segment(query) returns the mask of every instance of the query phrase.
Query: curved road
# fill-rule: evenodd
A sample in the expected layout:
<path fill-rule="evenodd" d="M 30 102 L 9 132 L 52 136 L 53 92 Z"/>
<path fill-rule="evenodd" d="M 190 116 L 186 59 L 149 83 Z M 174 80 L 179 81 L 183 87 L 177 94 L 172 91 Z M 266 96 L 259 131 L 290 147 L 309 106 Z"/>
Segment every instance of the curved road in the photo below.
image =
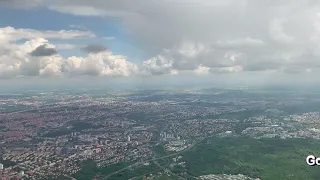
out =
<path fill-rule="evenodd" d="M 145 161 L 148 162 L 149 162 L 162 159 L 170 157 L 175 156 L 184 152 L 190 149 L 196 145 L 198 143 L 205 139 L 206 138 L 201 138 L 201 140 L 193 144 L 187 148 L 181 151 L 175 153 L 160 157 L 156 158 L 152 158 L 152 159 Z M 112 173 L 102 178 L 101 180 L 105 180 L 112 176 L 121 172 L 137 165 L 138 165 L 138 163 L 134 163 L 134 164 L 128 166 Z"/>

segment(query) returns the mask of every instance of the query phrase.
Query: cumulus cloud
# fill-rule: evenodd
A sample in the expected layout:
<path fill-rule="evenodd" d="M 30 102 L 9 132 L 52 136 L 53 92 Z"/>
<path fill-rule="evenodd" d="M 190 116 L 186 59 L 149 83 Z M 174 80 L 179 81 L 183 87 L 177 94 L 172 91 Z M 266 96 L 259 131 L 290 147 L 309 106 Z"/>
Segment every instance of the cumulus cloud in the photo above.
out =
<path fill-rule="evenodd" d="M 239 70 L 232 71 L 224 70 L 225 69 L 231 68 L 234 66 L 238 66 L 245 65 L 245 57 L 243 54 L 228 50 L 228 49 L 219 50 L 213 49 L 211 44 L 206 44 L 196 43 L 191 41 L 187 41 L 174 46 L 170 49 L 165 49 L 158 55 L 148 60 L 143 62 L 142 69 L 143 72 L 149 72 L 149 74 L 157 75 L 164 74 L 172 74 L 171 71 L 191 71 L 198 75 L 202 74 L 207 74 L 210 72 L 239 72 Z M 217 71 L 210 69 L 222 69 Z"/>
<path fill-rule="evenodd" d="M 264 71 L 277 70 L 282 72 L 286 69 L 302 69 L 294 72 L 303 72 L 307 69 L 318 67 L 320 54 L 319 37 L 320 28 L 319 24 L 320 3 L 316 1 L 297 0 L 293 1 L 259 0 L 213 0 L 155 1 L 139 0 L 132 2 L 125 0 L 114 1 L 110 0 L 103 1 L 97 0 L 89 1 L 62 1 L 56 0 L 45 3 L 49 8 L 53 6 L 56 11 L 75 15 L 94 16 L 107 16 L 116 17 L 121 20 L 132 36 L 135 41 L 151 58 L 143 63 L 142 68 L 152 74 L 169 73 L 173 70 L 197 70 L 200 65 L 210 68 L 210 72 L 221 72 Z M 83 11 L 84 6 L 89 11 Z M 160 57 L 167 59 L 162 61 Z M 303 66 L 301 62 L 308 64 Z M 167 49 L 166 53 L 163 49 Z"/>
<path fill-rule="evenodd" d="M 5 27 L 0 29 L 0 53 L 0 77 L 31 76 L 52 76 L 61 75 L 61 67 L 63 63 L 63 59 L 56 50 L 56 46 L 50 43 L 48 39 L 68 39 L 90 37 L 94 37 L 93 33 L 86 31 L 41 31 L 30 29 L 16 29 L 12 27 Z M 21 44 L 18 40 L 26 41 Z"/>
<path fill-rule="evenodd" d="M 89 53 L 98 53 L 104 51 L 108 50 L 107 49 L 105 46 L 98 44 L 90 44 L 80 49 L 83 51 Z"/>
<path fill-rule="evenodd" d="M 156 57 L 154 57 L 150 59 L 143 62 L 141 69 L 141 74 L 146 75 L 154 75 L 171 74 L 176 74 L 178 73 L 177 69 L 173 69 L 173 61 L 163 56 L 159 55 Z"/>
<path fill-rule="evenodd" d="M 138 68 L 135 64 L 128 62 L 124 56 L 114 55 L 109 51 L 105 51 L 105 48 L 98 46 L 87 46 L 86 50 L 90 52 L 87 57 L 79 57 L 73 56 L 64 58 L 55 50 L 58 48 L 62 49 L 73 48 L 73 45 L 61 44 L 57 46 L 49 42 L 49 40 L 42 37 L 37 37 L 42 35 L 50 38 L 62 38 L 66 37 L 71 38 L 78 38 L 66 31 L 61 31 L 57 32 L 53 31 L 48 32 L 42 32 L 34 30 L 17 30 L 10 27 L 0 29 L 1 32 L 0 37 L 1 42 L 0 47 L 0 78 L 6 78 L 20 76 L 49 76 L 80 75 L 113 76 L 130 76 L 138 73 Z M 16 40 L 22 40 L 26 39 L 24 43 L 16 42 Z M 13 34 L 21 34 L 17 37 L 13 37 Z M 62 32 L 67 34 L 60 33 Z"/>
<path fill-rule="evenodd" d="M 199 67 L 198 68 L 194 70 L 194 73 L 198 75 L 205 75 L 209 74 L 210 68 L 208 67 L 204 67 L 206 66 L 199 65 Z"/>
<path fill-rule="evenodd" d="M 61 73 L 60 69 L 62 61 L 62 57 L 57 54 L 52 52 L 51 50 L 54 49 L 54 45 L 49 43 L 48 40 L 42 38 L 38 38 L 27 41 L 23 44 L 2 44 L 1 48 L 9 47 L 6 52 L 0 55 L 0 75 L 3 77 L 26 76 L 51 75 L 58 75 Z M 48 47 L 49 51 L 41 47 Z"/>
<path fill-rule="evenodd" d="M 114 56 L 100 47 L 87 46 L 85 51 L 89 53 L 87 57 L 70 57 L 65 59 L 66 64 L 61 66 L 63 72 L 82 74 L 85 73 L 97 75 L 125 75 L 140 74 L 149 75 L 176 74 L 182 71 L 189 71 L 197 74 L 218 73 L 239 73 L 249 71 L 264 72 L 302 73 L 316 71 L 320 68 L 320 2 L 316 1 L 294 0 L 295 1 L 259 0 L 167 0 L 162 1 L 140 0 L 133 1 L 123 0 L 93 0 L 89 1 L 81 0 L 45 0 L 38 5 L 58 12 L 80 16 L 112 17 L 118 19 L 129 34 L 133 43 L 149 57 L 139 65 L 135 65 L 122 58 L 117 58 L 118 67 L 113 66 L 111 61 L 105 60 Z M 0 29 L 0 42 L 12 41 L 26 37 L 33 39 L 41 36 L 46 39 L 55 38 L 61 38 L 94 37 L 94 34 L 87 31 L 39 31 L 24 29 L 16 29 L 8 27 Z M 22 65 L 11 63 L 10 66 L 2 67 L 4 74 L 9 75 L 16 71 Z M 1 49 L 18 48 L 13 43 Z"/>
<path fill-rule="evenodd" d="M 95 53 L 91 53 L 86 57 L 79 57 L 73 56 L 66 58 L 64 58 L 58 54 L 53 53 L 54 45 L 49 43 L 46 39 L 39 38 L 30 40 L 21 45 L 13 45 L 16 47 L 11 49 L 7 54 L 0 56 L 0 76 L 3 77 L 26 76 L 47 76 L 70 75 L 81 75 L 104 76 L 130 76 L 138 73 L 138 67 L 134 64 L 127 61 L 124 56 L 118 56 L 106 51 Z"/>
<path fill-rule="evenodd" d="M 90 54 L 86 57 L 78 57 L 74 56 L 67 58 L 65 63 L 63 66 L 63 71 L 72 75 L 85 75 L 108 76 L 130 76 L 136 74 L 138 69 L 136 65 L 125 60 L 126 57 L 113 55 L 111 52 L 102 52 L 94 54 Z"/>

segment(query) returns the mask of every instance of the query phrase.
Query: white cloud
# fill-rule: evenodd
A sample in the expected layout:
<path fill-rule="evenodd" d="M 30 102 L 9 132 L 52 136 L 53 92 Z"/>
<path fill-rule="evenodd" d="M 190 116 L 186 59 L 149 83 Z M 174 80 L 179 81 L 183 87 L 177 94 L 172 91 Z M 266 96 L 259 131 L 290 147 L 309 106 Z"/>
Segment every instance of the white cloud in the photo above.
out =
<path fill-rule="evenodd" d="M 270 30 L 269 28 L 271 38 L 276 41 L 280 43 L 284 43 L 289 44 L 294 42 L 295 38 L 286 34 L 283 28 L 283 23 L 285 23 L 285 20 L 279 19 L 273 19 L 270 23 Z"/>
<path fill-rule="evenodd" d="M 209 69 L 209 67 L 204 67 L 206 66 L 199 65 L 199 67 L 198 68 L 194 70 L 194 73 L 198 75 L 205 75 L 209 74 L 210 67 Z"/>
<path fill-rule="evenodd" d="M 150 59 L 143 62 L 141 69 L 141 74 L 146 75 L 154 75 L 171 74 L 177 74 L 177 70 L 175 69 L 173 69 L 173 61 L 169 59 L 166 57 L 159 55 L 156 57 L 154 57 Z"/>
<path fill-rule="evenodd" d="M 138 74 L 150 75 L 173 74 L 185 71 L 212 73 L 232 72 L 239 73 L 248 71 L 265 72 L 305 72 L 309 70 L 316 71 L 320 66 L 320 2 L 300 0 L 290 1 L 260 0 L 167 0 L 162 1 L 144 0 L 129 1 L 125 0 L 93 0 L 89 1 L 81 0 L 46 0 L 40 5 L 55 11 L 78 16 L 91 16 L 116 18 L 129 34 L 134 46 L 140 49 L 150 58 L 143 61 L 140 66 L 131 64 L 122 57 L 125 61 L 117 60 L 122 65 L 117 68 L 110 68 L 112 63 L 101 60 L 110 58 L 114 55 L 98 55 L 85 57 L 70 57 L 63 61 L 68 62 L 69 72 L 78 73 L 84 72 L 99 75 L 130 75 L 135 74 L 128 69 L 138 69 Z M 0 29 L 0 42 L 6 42 L 24 38 L 34 39 L 40 37 L 47 39 L 54 38 L 60 38 L 64 39 L 82 37 L 94 37 L 94 34 L 88 31 L 39 31 L 24 29 L 14 29 L 9 27 Z M 2 66 L 3 72 L 13 73 L 19 66 L 9 62 L 10 68 Z M 4 43 L 3 47 L 0 51 L 20 48 L 17 44 Z M 21 58 L 25 50 L 13 52 L 14 58 Z M 12 55 L 1 55 L 6 62 L 10 59 Z M 55 48 L 64 49 L 58 44 Z"/>
<path fill-rule="evenodd" d="M 9 27 L 0 29 L 1 33 L 0 34 L 1 41 L 0 48 L 0 77 L 3 78 L 19 76 L 57 76 L 70 74 L 71 75 L 81 74 L 103 76 L 129 76 L 137 74 L 138 68 L 136 65 L 127 61 L 124 56 L 117 56 L 108 51 L 102 51 L 95 54 L 90 53 L 87 57 L 78 57 L 72 56 L 68 58 L 64 58 L 54 49 L 70 49 L 76 46 L 69 44 L 51 44 L 48 40 L 42 37 L 53 38 L 76 38 L 87 34 L 79 31 L 39 31 L 28 29 L 16 29 Z M 15 42 L 23 39 L 28 39 L 22 44 Z"/>
<path fill-rule="evenodd" d="M 42 76 L 52 76 L 61 75 L 61 66 L 58 64 L 52 63 L 48 63 L 50 64 L 47 64 L 44 68 L 40 69 L 39 74 Z"/>
<path fill-rule="evenodd" d="M 244 69 L 240 66 L 233 66 L 231 67 L 221 68 L 220 71 L 225 72 L 223 71 L 230 72 L 240 72 Z"/>
<path fill-rule="evenodd" d="M 124 27 L 128 29 L 132 38 L 149 57 L 155 57 L 143 62 L 141 69 L 151 74 L 171 73 L 174 69 L 179 71 L 190 70 L 195 70 L 201 65 L 210 68 L 210 72 L 215 72 L 216 67 L 221 71 L 231 72 L 254 71 L 264 71 L 288 69 L 301 69 L 301 73 L 308 68 L 320 65 L 316 60 L 320 56 L 319 29 L 319 24 L 320 3 L 314 1 L 309 3 L 303 0 L 290 1 L 244 0 L 205 0 L 197 1 L 193 0 L 175 1 L 166 0 L 162 1 L 138 0 L 133 2 L 125 0 L 93 0 L 89 2 L 82 0 L 72 1 L 50 0 L 43 4 L 49 7 L 55 7 L 56 11 L 75 15 L 108 17 L 115 17 L 123 23 Z M 282 54 L 296 54 L 293 56 L 286 56 Z M 302 65 L 303 61 L 308 65 Z"/>
<path fill-rule="evenodd" d="M 122 56 L 118 56 L 114 55 L 113 56 L 111 52 L 99 52 L 101 53 L 94 54 L 90 54 L 89 53 L 87 57 L 76 57 L 74 56 L 67 58 L 65 63 L 63 66 L 64 72 L 67 73 L 74 75 L 85 75 L 108 76 L 129 76 L 134 75 L 137 73 L 138 69 L 136 65 L 125 60 L 126 59 Z"/>
<path fill-rule="evenodd" d="M 0 42 L 17 41 L 15 40 L 26 39 L 33 39 L 41 37 L 43 38 L 50 39 L 68 39 L 81 38 L 85 38 L 96 37 L 94 36 L 96 35 L 89 31 L 67 30 L 69 31 L 64 30 L 58 31 L 49 31 L 51 30 L 45 31 L 41 31 L 30 29 L 16 29 L 12 27 L 8 26 L 9 27 L 0 28 Z"/>
<path fill-rule="evenodd" d="M 179 46 L 175 46 L 174 49 L 177 53 L 183 56 L 188 57 L 194 57 L 198 55 L 206 50 L 204 45 L 200 43 L 196 43 L 189 41 L 185 41 L 187 42 L 182 42 Z"/>
<path fill-rule="evenodd" d="M 206 45 L 199 43 L 195 43 L 191 41 L 185 41 L 169 49 L 165 49 L 158 55 L 148 60 L 143 62 L 142 68 L 142 72 L 147 72 L 154 75 L 168 74 L 172 74 L 171 71 L 192 71 L 196 74 L 207 74 L 210 72 L 216 72 L 218 71 L 211 71 L 210 68 L 217 69 L 215 68 L 222 69 L 218 72 L 239 72 L 239 68 L 231 69 L 235 66 L 242 66 L 246 64 L 244 60 L 245 56 L 241 53 L 234 52 L 229 50 L 216 50 L 211 47 L 211 45 Z"/>
<path fill-rule="evenodd" d="M 23 44 L 11 44 L 7 42 L 8 44 L 3 43 L 0 47 L 0 49 L 6 49 L 5 53 L 0 56 L 0 76 L 5 77 L 22 76 L 20 75 L 27 76 L 50 75 L 60 75 L 61 73 L 60 69 L 62 61 L 62 57 L 58 54 L 47 56 L 38 56 L 36 57 L 31 55 L 30 53 L 42 45 L 45 45 L 50 48 L 54 48 L 54 45 L 49 43 L 48 40 L 42 38 L 38 38 L 27 41 Z"/>
<path fill-rule="evenodd" d="M 237 39 L 230 40 L 224 41 L 217 41 L 214 45 L 214 47 L 221 48 L 236 48 L 253 47 L 260 47 L 264 45 L 264 43 L 263 41 L 259 39 L 255 39 L 248 37 L 247 38 Z"/>
<path fill-rule="evenodd" d="M 228 67 L 219 67 L 211 68 L 210 71 L 212 73 L 236 73 L 241 72 L 243 71 L 243 67 L 241 66 L 232 66 Z"/>

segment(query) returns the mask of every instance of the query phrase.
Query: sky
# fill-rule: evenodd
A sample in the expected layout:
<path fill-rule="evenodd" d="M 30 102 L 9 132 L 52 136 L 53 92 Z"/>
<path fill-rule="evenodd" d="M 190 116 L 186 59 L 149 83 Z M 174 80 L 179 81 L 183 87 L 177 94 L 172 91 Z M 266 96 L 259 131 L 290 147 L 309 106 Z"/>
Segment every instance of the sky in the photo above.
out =
<path fill-rule="evenodd" d="M 292 83 L 319 82 L 320 52 L 320 1 L 311 0 L 159 0 L 48 0 L 0 0 L 0 85 L 6 85 L 11 82 L 30 81 L 48 83 L 55 79 L 83 80 L 88 77 L 92 79 L 96 78 L 102 81 L 144 81 L 164 83 L 176 79 L 175 83 L 193 82 L 200 81 L 204 83 L 215 82 L 231 83 L 235 82 L 266 83 Z"/>

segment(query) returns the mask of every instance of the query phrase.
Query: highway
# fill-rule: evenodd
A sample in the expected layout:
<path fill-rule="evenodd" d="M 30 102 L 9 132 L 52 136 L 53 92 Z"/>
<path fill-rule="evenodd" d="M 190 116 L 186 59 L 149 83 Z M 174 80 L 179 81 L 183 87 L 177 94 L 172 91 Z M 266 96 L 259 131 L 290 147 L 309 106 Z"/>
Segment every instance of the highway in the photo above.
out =
<path fill-rule="evenodd" d="M 158 167 L 166 172 L 167 172 L 171 175 L 177 177 L 179 179 L 185 180 L 185 178 L 181 177 L 178 175 L 174 173 L 168 169 L 166 169 L 166 168 L 161 166 L 157 161 L 153 161 Z"/>
<path fill-rule="evenodd" d="M 158 160 L 167 158 L 169 157 L 176 156 L 186 151 L 187 151 L 192 148 L 198 143 L 204 140 L 206 138 L 201 138 L 200 141 L 198 141 L 187 148 L 181 151 L 175 153 L 160 157 L 156 158 L 153 158 L 149 160 L 145 161 L 145 162 L 149 162 Z M 112 173 L 102 178 L 101 180 L 105 180 L 112 176 L 117 174 L 123 172 L 123 171 L 136 166 L 140 164 L 136 163 L 135 163 L 133 164 L 128 166 Z"/>

